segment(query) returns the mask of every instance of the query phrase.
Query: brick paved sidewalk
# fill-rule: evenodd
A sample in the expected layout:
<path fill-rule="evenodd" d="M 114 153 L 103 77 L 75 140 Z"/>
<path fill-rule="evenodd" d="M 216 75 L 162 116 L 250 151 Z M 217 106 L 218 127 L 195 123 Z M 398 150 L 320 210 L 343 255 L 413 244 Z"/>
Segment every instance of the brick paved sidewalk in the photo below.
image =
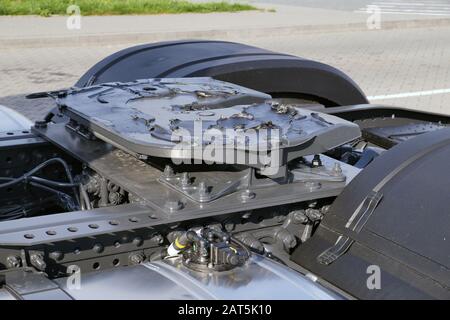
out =
<path fill-rule="evenodd" d="M 263 36 L 240 34 L 231 32 L 211 38 L 242 42 L 280 52 L 284 52 L 327 63 L 344 71 L 357 82 L 368 96 L 379 97 L 374 103 L 382 103 L 450 114 L 450 93 L 423 95 L 415 95 L 405 98 L 380 99 L 380 96 L 412 92 L 418 92 L 450 88 L 450 26 L 416 28 L 349 31 L 344 29 L 340 31 L 317 33 L 268 34 Z M 73 41 L 68 41 L 66 45 L 21 47 L 17 46 L 0 46 L 0 103 L 14 108 L 32 119 L 38 119 L 52 107 L 52 102 L 46 99 L 28 101 L 24 99 L 24 95 L 33 92 L 58 89 L 71 86 L 87 69 L 106 56 L 126 47 L 141 43 L 130 37 L 117 43 L 107 44 L 103 42 L 80 45 Z M 6 30 L 4 22 L 9 19 L 19 24 L 20 17 L 12 18 L 0 17 L 0 40 L 22 34 L 19 27 L 15 29 L 12 24 Z M 33 34 L 37 36 L 64 17 L 48 19 L 42 18 L 32 18 L 44 21 L 43 25 L 31 27 L 28 33 L 22 35 L 26 38 Z M 265 12 L 237 13 L 238 16 L 254 15 L 253 22 L 245 21 L 240 24 L 267 25 L 266 21 L 273 13 Z M 310 22 L 315 19 L 320 23 L 331 22 L 325 18 L 330 15 L 331 10 L 311 9 L 316 14 L 305 18 L 302 23 Z M 165 28 L 172 19 L 180 19 L 185 15 L 169 16 L 153 16 L 150 25 L 161 23 L 157 28 Z M 217 14 L 217 26 L 221 25 L 232 24 L 235 14 Z M 139 30 L 139 22 L 150 17 L 134 17 L 134 24 L 131 20 L 126 30 Z M 189 23 L 189 28 L 197 28 L 208 15 L 196 15 L 194 20 Z M 166 39 L 162 33 L 160 40 L 170 40 L 184 38 L 184 33 L 177 33 Z M 286 17 L 298 11 L 287 12 L 277 11 L 277 13 Z M 109 31 L 119 30 L 121 26 L 113 23 Z M 306 15 L 313 12 L 298 7 Z M 333 15 L 336 22 L 341 15 Z M 359 19 L 365 19 L 365 15 L 359 15 Z M 181 28 L 179 24 L 170 28 Z M 64 31 L 56 30 L 53 35 Z M 88 27 L 82 32 L 90 32 Z M 345 15 L 352 13 L 340 12 Z M 126 20 L 130 17 L 120 17 Z"/>

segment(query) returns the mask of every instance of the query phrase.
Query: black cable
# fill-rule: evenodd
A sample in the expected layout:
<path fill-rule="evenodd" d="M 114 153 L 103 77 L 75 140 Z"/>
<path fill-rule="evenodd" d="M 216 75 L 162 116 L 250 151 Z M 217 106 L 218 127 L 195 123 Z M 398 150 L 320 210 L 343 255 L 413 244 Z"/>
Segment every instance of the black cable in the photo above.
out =
<path fill-rule="evenodd" d="M 26 181 L 28 177 L 32 176 L 35 173 L 39 171 L 48 165 L 54 162 L 57 162 L 62 164 L 65 170 L 70 182 L 73 183 L 73 179 L 69 169 L 65 161 L 59 158 L 52 158 L 42 163 L 31 170 L 25 173 L 21 176 L 17 178 L 13 178 L 9 181 L 0 185 L 0 188 L 3 188 L 11 186 L 21 182 L 25 180 Z"/>
<path fill-rule="evenodd" d="M 60 191 L 44 185 L 40 184 L 36 182 L 29 182 L 30 185 L 35 187 L 40 188 L 47 191 L 54 193 L 58 195 L 62 195 L 63 194 L 67 196 L 69 196 L 65 193 Z"/>
<path fill-rule="evenodd" d="M 76 206 L 72 203 L 71 203 L 73 200 L 71 196 L 65 193 L 47 186 L 34 182 L 30 182 L 29 184 L 35 187 L 36 187 L 40 188 L 49 192 L 51 192 L 57 195 L 59 199 L 63 204 L 69 211 L 73 211 L 77 209 L 73 207 Z"/>
<path fill-rule="evenodd" d="M 39 187 L 42 189 L 45 189 L 54 193 L 57 192 L 59 196 L 63 195 L 68 197 L 68 195 L 52 188 L 50 188 L 47 186 L 62 188 L 72 188 L 74 193 L 75 198 L 78 204 L 79 208 L 91 210 L 92 208 L 88 195 L 81 183 L 74 183 L 73 177 L 67 164 L 63 159 L 59 158 L 52 158 L 42 163 L 36 167 L 17 178 L 8 178 L 0 177 L 0 180 L 8 180 L 7 182 L 0 184 L 0 189 L 14 185 L 22 182 L 29 183 L 34 186 Z M 70 183 L 61 182 L 47 179 L 39 177 L 33 175 L 48 165 L 55 162 L 60 163 L 64 168 L 68 179 Z M 80 195 L 78 195 L 77 188 L 79 188 Z M 44 188 L 45 185 L 48 188 Z"/>
<path fill-rule="evenodd" d="M 60 163 L 64 168 L 67 176 L 69 180 L 70 184 L 74 184 L 74 181 L 71 173 L 69 168 L 67 164 L 63 159 L 59 158 L 52 158 L 42 163 L 31 170 L 24 174 L 20 177 L 16 178 L 12 178 L 10 181 L 0 184 L 0 189 L 3 188 L 9 187 L 16 184 L 20 183 L 24 181 L 27 182 L 29 178 L 30 177 L 48 165 L 52 163 Z M 76 188 L 77 187 L 73 187 L 74 195 L 79 205 L 81 204 Z"/>
<path fill-rule="evenodd" d="M 81 209 L 84 210 L 91 210 L 92 206 L 90 202 L 89 197 L 84 187 L 79 183 L 66 183 L 47 179 L 35 176 L 31 176 L 27 178 L 29 181 L 36 182 L 40 184 L 50 186 L 62 188 L 68 188 L 79 187 L 80 191 L 80 200 Z M 0 177 L 0 179 L 11 180 L 13 179 L 11 178 L 4 178 Z"/>
<path fill-rule="evenodd" d="M 74 206 L 67 202 L 69 201 L 73 201 L 71 196 L 61 191 L 57 190 L 45 185 L 36 182 L 30 181 L 29 185 L 39 188 L 52 193 L 56 194 L 66 207 L 70 208 Z M 11 211 L 14 212 L 13 208 L 10 212 L 5 213 L 1 213 L 0 220 L 8 214 L 11 214 Z M 7 180 L 11 181 L 16 179 L 12 178 L 0 177 L 0 180 Z M 18 206 L 17 209 L 22 210 L 22 206 Z M 54 182 L 53 181 L 45 179 L 43 180 L 48 181 Z M 73 185 L 78 186 L 78 183 Z M 87 192 L 86 195 L 87 197 Z"/>
<path fill-rule="evenodd" d="M 10 205 L 4 206 L 0 208 L 0 221 L 12 220 L 17 219 L 24 218 L 32 216 L 36 213 L 41 212 L 46 203 L 54 204 L 54 200 L 50 200 L 50 198 L 46 199 L 27 203 L 19 205 Z"/>
<path fill-rule="evenodd" d="M 39 184 L 44 184 L 50 186 L 64 188 L 68 188 L 79 187 L 80 184 L 78 183 L 68 183 L 51 180 L 35 176 L 30 176 L 28 179 L 34 182 L 41 183 Z"/>

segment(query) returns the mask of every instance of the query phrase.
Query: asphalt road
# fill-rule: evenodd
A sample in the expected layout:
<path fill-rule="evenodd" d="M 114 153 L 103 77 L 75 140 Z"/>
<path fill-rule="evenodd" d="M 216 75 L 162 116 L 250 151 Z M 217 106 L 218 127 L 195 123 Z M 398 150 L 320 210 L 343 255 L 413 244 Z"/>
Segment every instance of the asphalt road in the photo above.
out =
<path fill-rule="evenodd" d="M 277 51 L 289 53 L 331 64 L 345 72 L 356 81 L 370 98 L 372 102 L 388 104 L 450 114 L 450 31 L 450 27 L 438 27 L 434 28 L 395 30 L 361 31 L 276 37 L 268 37 L 252 39 L 232 39 Z M 22 48 L 0 49 L 0 104 L 10 106 L 33 119 L 41 118 L 52 105 L 48 99 L 30 101 L 24 100 L 24 95 L 32 92 L 59 89 L 72 85 L 93 64 L 108 55 L 131 45 L 124 44 L 111 46 L 94 46 L 45 48 Z"/>

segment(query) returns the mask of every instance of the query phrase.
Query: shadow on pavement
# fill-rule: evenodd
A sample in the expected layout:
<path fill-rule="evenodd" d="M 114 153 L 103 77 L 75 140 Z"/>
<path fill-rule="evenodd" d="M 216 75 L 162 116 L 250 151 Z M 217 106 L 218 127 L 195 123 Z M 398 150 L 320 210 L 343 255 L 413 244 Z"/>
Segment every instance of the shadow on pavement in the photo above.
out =
<path fill-rule="evenodd" d="M 54 101 L 50 98 L 33 99 L 33 100 L 26 99 L 25 96 L 30 93 L 24 93 L 24 94 L 0 97 L 0 105 L 8 107 L 15 110 L 28 118 L 33 121 L 42 119 L 55 105 Z"/>

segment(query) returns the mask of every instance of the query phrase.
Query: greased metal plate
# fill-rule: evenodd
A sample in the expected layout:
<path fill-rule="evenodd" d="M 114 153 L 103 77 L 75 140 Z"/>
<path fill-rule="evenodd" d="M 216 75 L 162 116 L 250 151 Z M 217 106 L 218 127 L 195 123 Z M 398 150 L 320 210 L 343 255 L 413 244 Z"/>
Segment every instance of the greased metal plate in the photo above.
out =
<path fill-rule="evenodd" d="M 213 143 L 217 147 L 235 150 L 239 152 L 279 151 L 283 149 L 295 150 L 295 157 L 308 154 L 321 153 L 359 137 L 360 131 L 357 125 L 336 117 L 299 108 L 266 101 L 271 98 L 269 95 L 236 85 L 208 78 L 175 78 L 173 79 L 148 79 L 127 83 L 110 83 L 79 89 L 71 89 L 60 95 L 57 100 L 62 111 L 71 118 L 76 127 L 79 124 L 99 138 L 138 157 L 153 156 L 177 159 L 196 159 L 217 162 L 217 157 L 207 152 L 187 152 L 186 142 L 192 147 L 198 147 L 203 151 Z M 246 156 L 219 158 L 221 163 L 250 165 Z M 223 138 L 217 139 L 218 133 Z M 238 139 L 244 135 L 246 139 Z"/>

